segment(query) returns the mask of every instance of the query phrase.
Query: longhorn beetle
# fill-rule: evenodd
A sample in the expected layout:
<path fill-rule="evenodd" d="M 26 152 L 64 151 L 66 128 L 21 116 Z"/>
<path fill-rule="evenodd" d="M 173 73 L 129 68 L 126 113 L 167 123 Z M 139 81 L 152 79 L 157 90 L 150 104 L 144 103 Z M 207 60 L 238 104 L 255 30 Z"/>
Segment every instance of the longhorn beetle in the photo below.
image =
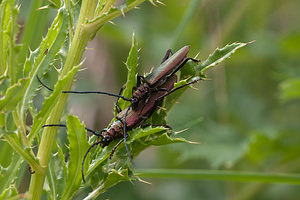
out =
<path fill-rule="evenodd" d="M 189 50 L 189 46 L 185 46 L 170 57 L 169 56 L 171 51 L 168 50 L 162 62 L 162 64 L 146 77 L 138 76 L 137 88 L 130 99 L 121 95 L 122 89 L 118 95 L 104 92 L 90 91 L 80 92 L 82 91 L 63 91 L 63 93 L 90 94 L 90 93 L 99 94 L 104 94 L 117 97 L 130 102 L 129 107 L 122 111 L 118 108 L 119 114 L 115 117 L 119 120 L 113 122 L 109 128 L 103 130 L 99 133 L 90 129 L 86 128 L 86 130 L 91 132 L 97 136 L 102 138 L 101 140 L 95 143 L 87 150 L 82 163 L 82 176 L 84 181 L 83 167 L 86 156 L 93 147 L 99 144 L 104 147 L 111 143 L 115 139 L 123 137 L 113 149 L 110 156 L 112 156 L 115 150 L 123 140 L 130 159 L 132 161 L 127 145 L 126 140 L 127 135 L 125 130 L 130 130 L 143 124 L 162 103 L 164 97 L 181 88 L 199 81 L 201 78 L 195 80 L 174 89 L 173 90 L 174 84 L 177 80 L 176 72 L 181 69 L 188 60 L 191 60 L 195 62 L 200 62 L 192 58 L 187 58 L 187 54 Z M 57 126 L 66 127 L 66 125 L 60 124 L 49 124 L 42 127 L 53 126 Z M 39 81 L 43 86 L 52 91 L 51 89 L 41 82 L 41 80 L 37 77 Z M 116 104 L 118 109 L 117 102 Z"/>

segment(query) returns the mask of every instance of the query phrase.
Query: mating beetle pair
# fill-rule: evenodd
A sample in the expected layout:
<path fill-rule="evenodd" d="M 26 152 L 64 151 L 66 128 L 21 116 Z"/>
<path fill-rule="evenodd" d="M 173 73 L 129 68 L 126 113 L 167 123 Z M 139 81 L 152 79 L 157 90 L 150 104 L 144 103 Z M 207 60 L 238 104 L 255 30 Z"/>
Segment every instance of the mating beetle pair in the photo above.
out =
<path fill-rule="evenodd" d="M 102 139 L 93 144 L 87 151 L 82 162 L 82 176 L 84 181 L 83 168 L 84 162 L 89 151 L 95 146 L 100 144 L 103 147 L 107 146 L 113 141 L 119 138 L 122 138 L 113 149 L 111 153 L 111 157 L 120 143 L 124 141 L 130 160 L 132 160 L 126 143 L 127 131 L 138 127 L 144 123 L 162 104 L 164 97 L 179 89 L 197 82 L 202 79 L 199 78 L 174 89 L 174 85 L 177 81 L 177 77 L 175 73 L 179 70 L 190 60 L 195 62 L 199 62 L 199 60 L 187 57 L 189 46 L 185 46 L 179 50 L 170 57 L 171 50 L 168 50 L 160 66 L 158 67 L 151 73 L 145 77 L 138 76 L 137 87 L 131 98 L 127 98 L 121 95 L 122 89 L 119 95 L 102 92 L 91 92 L 69 91 L 63 91 L 63 93 L 89 94 L 93 93 L 100 94 L 104 94 L 117 97 L 130 102 L 130 104 L 125 110 L 121 111 L 116 103 L 117 110 L 120 111 L 116 117 L 118 120 L 113 122 L 109 128 L 103 130 L 99 133 L 90 129 L 86 129 Z M 65 127 L 65 125 L 59 124 L 50 124 L 43 126 L 61 126 Z M 46 86 L 39 80 L 42 85 L 51 90 L 51 89 Z"/>

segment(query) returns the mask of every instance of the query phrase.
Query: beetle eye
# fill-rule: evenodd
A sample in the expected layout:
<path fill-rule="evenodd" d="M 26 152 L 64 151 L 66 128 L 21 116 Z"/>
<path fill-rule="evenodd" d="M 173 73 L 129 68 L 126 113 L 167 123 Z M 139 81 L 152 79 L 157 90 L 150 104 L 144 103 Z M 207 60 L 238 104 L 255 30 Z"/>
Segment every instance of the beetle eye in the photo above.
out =
<path fill-rule="evenodd" d="M 107 146 L 111 141 L 111 136 L 107 135 L 105 135 L 102 140 L 101 142 L 102 146 L 103 147 Z"/>
<path fill-rule="evenodd" d="M 111 138 L 108 134 L 105 138 L 106 142 L 108 142 L 112 139 Z"/>

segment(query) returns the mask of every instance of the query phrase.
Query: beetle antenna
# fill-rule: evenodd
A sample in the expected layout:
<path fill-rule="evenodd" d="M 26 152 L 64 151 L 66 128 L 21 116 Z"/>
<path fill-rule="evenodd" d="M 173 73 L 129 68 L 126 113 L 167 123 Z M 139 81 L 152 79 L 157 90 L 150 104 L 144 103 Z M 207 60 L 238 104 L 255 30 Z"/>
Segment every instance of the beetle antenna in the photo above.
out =
<path fill-rule="evenodd" d="M 62 127 L 66 128 L 68 127 L 64 124 L 45 124 L 47 125 L 43 125 L 42 128 L 47 127 Z M 103 138 L 103 135 L 100 133 L 91 129 L 87 128 L 85 128 L 86 130 L 99 137 Z"/>
<path fill-rule="evenodd" d="M 85 182 L 84 173 L 84 166 L 85 160 L 88 154 L 92 148 L 100 144 L 101 142 L 102 141 L 98 141 L 96 142 L 89 147 L 89 148 L 85 154 L 83 158 L 81 171 L 82 175 L 83 182 Z"/>
<path fill-rule="evenodd" d="M 130 99 L 120 95 L 116 94 L 108 93 L 109 92 L 93 91 L 62 91 L 62 93 L 66 93 L 79 94 L 102 94 L 115 97 L 121 98 L 126 101 L 131 101 Z M 53 91 L 53 89 L 52 89 L 43 83 L 38 76 L 37 74 L 36 76 L 41 85 L 47 89 L 51 91 Z"/>
<path fill-rule="evenodd" d="M 123 127 L 123 138 L 126 150 L 129 158 L 132 164 L 134 165 L 134 163 L 129 151 L 128 146 L 126 140 L 127 135 L 126 132 L 126 120 L 128 112 L 132 106 L 134 102 L 131 102 L 131 103 L 127 109 L 125 113 Z"/>
<path fill-rule="evenodd" d="M 53 89 L 50 88 L 42 82 L 38 76 L 37 74 L 36 77 L 40 84 L 47 89 L 53 92 Z"/>

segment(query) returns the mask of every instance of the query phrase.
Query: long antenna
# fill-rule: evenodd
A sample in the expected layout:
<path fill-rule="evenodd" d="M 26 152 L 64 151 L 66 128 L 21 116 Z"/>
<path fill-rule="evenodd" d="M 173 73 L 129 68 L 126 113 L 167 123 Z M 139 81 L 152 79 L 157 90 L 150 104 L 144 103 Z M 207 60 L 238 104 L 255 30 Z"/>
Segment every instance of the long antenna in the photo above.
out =
<path fill-rule="evenodd" d="M 62 91 L 62 93 L 66 93 L 79 94 L 102 94 L 115 97 L 121 98 L 126 101 L 130 101 L 132 100 L 121 95 L 114 94 L 106 92 L 96 91 Z M 48 90 L 53 91 L 53 89 L 52 89 L 43 83 L 38 76 L 37 74 L 36 76 L 41 85 L 48 89 Z"/>
<path fill-rule="evenodd" d="M 82 162 L 82 166 L 81 170 L 83 182 L 85 182 L 84 173 L 84 163 L 87 156 L 91 149 L 96 146 L 100 144 L 101 142 L 102 141 L 98 141 L 96 142 L 90 146 L 86 153 L 85 154 Z"/>

